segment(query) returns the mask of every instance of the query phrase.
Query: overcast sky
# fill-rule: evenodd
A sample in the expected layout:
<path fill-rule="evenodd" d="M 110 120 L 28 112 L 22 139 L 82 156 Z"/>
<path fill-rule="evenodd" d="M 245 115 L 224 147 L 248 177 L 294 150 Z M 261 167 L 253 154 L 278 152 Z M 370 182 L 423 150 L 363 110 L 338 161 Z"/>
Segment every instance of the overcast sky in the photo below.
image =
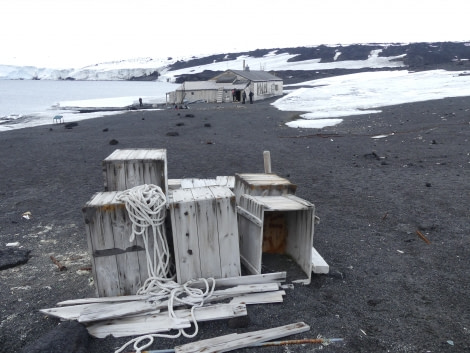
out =
<path fill-rule="evenodd" d="M 79 67 L 100 62 L 141 57 L 161 58 L 240 51 L 253 49 L 331 44 L 406 42 L 429 41 L 469 41 L 468 0 L 334 0 L 253 0 L 249 1 L 201 0 L 2 0 L 0 15 L 0 64 L 27 65 L 46 67 Z"/>

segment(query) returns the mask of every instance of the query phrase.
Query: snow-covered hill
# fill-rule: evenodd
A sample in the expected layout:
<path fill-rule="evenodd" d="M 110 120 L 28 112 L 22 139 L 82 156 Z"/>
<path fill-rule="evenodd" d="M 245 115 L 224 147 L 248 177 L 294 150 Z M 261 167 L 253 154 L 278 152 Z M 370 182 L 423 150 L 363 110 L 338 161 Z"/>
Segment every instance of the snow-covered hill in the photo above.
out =
<path fill-rule="evenodd" d="M 286 81 L 296 75 L 303 79 L 310 78 L 301 73 L 332 70 L 347 70 L 409 68 L 415 70 L 431 69 L 445 65 L 461 70 L 466 68 L 470 59 L 470 43 L 445 42 L 441 43 L 379 44 L 362 44 L 343 46 L 325 46 L 267 49 L 238 53 L 218 54 L 202 57 L 180 58 L 141 58 L 103 63 L 79 68 L 61 69 L 0 65 L 0 79 L 79 80 L 155 80 L 167 82 L 181 82 L 182 80 L 205 79 L 227 69 L 242 69 L 244 64 L 255 70 L 274 71 Z"/>

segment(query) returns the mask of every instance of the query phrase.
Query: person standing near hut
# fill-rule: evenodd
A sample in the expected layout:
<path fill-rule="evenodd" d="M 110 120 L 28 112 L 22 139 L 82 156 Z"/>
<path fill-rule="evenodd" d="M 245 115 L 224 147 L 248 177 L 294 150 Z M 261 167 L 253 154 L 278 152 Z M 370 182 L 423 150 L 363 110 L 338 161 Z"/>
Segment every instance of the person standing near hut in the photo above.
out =
<path fill-rule="evenodd" d="M 245 103 L 247 96 L 245 91 L 243 91 L 242 96 L 242 104 L 246 104 Z"/>
<path fill-rule="evenodd" d="M 249 94 L 250 104 L 253 104 L 253 98 L 254 94 L 251 90 Z"/>
<path fill-rule="evenodd" d="M 236 98 L 236 93 L 235 89 L 232 89 L 232 101 L 235 102 Z"/>

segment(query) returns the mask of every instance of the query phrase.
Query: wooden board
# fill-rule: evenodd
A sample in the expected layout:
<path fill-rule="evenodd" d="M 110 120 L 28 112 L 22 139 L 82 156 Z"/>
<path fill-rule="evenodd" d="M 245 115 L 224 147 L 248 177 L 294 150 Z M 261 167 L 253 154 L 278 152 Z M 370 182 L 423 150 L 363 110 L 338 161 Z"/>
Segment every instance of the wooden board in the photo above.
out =
<path fill-rule="evenodd" d="M 174 311 L 176 318 L 170 318 L 168 312 L 150 315 L 143 315 L 132 317 L 97 322 L 87 327 L 89 333 L 93 336 L 99 338 L 104 338 L 110 335 L 118 337 L 141 335 L 166 331 L 172 329 L 189 328 L 191 325 L 190 321 L 192 320 L 190 309 L 181 309 Z M 219 304 L 201 307 L 194 309 L 194 315 L 197 322 L 225 319 L 247 315 L 246 305 L 242 304 Z"/>
<path fill-rule="evenodd" d="M 105 191 L 122 191 L 139 185 L 148 184 L 153 184 L 159 186 L 166 195 L 168 189 L 167 166 L 167 158 L 166 149 L 117 149 L 102 161 Z"/>
<path fill-rule="evenodd" d="M 288 194 L 295 194 L 297 186 L 291 183 L 288 179 L 280 177 L 276 174 L 258 173 L 241 173 L 239 174 L 235 174 L 235 181 L 234 192 L 236 197 L 237 203 L 239 203 L 240 197 L 245 194 L 256 196 L 278 196 Z"/>
<path fill-rule="evenodd" d="M 308 331 L 311 330 L 309 326 L 302 322 L 292 324 L 269 329 L 250 332 L 239 334 L 231 334 L 210 339 L 203 340 L 175 347 L 175 353 L 194 353 L 198 352 L 211 353 L 219 353 L 247 347 L 256 343 L 260 343 L 279 338 Z"/>
<path fill-rule="evenodd" d="M 229 187 L 211 186 L 209 187 L 171 190 L 168 200 L 170 212 L 178 283 L 183 283 L 193 279 L 210 277 L 219 278 L 239 276 L 241 272 L 238 245 L 238 230 L 236 221 L 235 198 Z"/>
<path fill-rule="evenodd" d="M 133 295 L 148 277 L 147 262 L 145 251 L 145 244 L 140 236 L 136 237 L 134 241 L 129 241 L 132 225 L 127 213 L 124 203 L 117 200 L 121 192 L 116 191 L 112 192 L 102 192 L 95 194 L 92 198 L 83 208 L 88 247 L 92 260 L 92 271 L 98 296 L 104 297 L 110 296 Z M 148 246 L 153 247 L 153 240 L 151 239 Z"/>

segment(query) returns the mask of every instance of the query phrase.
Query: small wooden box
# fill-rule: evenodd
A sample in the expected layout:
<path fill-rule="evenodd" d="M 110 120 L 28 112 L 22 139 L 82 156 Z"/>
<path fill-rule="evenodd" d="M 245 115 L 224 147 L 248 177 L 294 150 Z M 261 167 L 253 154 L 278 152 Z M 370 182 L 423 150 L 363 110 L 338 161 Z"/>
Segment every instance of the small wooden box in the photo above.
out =
<path fill-rule="evenodd" d="M 168 200 L 171 217 L 172 232 L 178 283 L 184 283 L 192 279 L 213 277 L 220 278 L 239 276 L 241 273 L 235 196 L 229 188 L 220 186 L 210 186 L 185 189 L 170 190 Z"/>
<path fill-rule="evenodd" d="M 121 191 L 129 189 L 139 185 L 152 184 L 159 186 L 166 195 L 168 188 L 166 149 L 117 149 L 103 161 L 104 186 L 106 191 Z"/>
<path fill-rule="evenodd" d="M 246 194 L 241 196 L 238 208 L 238 229 L 240 237 L 240 253 L 242 263 L 251 274 L 261 274 L 262 264 L 262 253 L 277 253 L 290 255 L 306 275 L 293 281 L 309 284 L 311 279 L 312 265 L 312 254 L 315 214 L 315 208 L 313 204 L 294 195 L 289 194 L 281 196 L 251 196 Z"/>
<path fill-rule="evenodd" d="M 253 173 L 244 173 L 242 174 L 235 174 L 235 183 L 234 192 L 236 196 L 237 203 L 239 202 L 241 195 L 247 194 L 254 196 L 276 196 L 288 194 L 295 194 L 297 186 L 293 184 L 287 179 L 280 177 L 275 174 Z"/>
<path fill-rule="evenodd" d="M 86 226 L 86 233 L 88 245 L 92 260 L 92 270 L 98 296 L 103 297 L 129 295 L 134 295 L 148 277 L 146 253 L 142 237 L 137 236 L 133 243 L 129 241 L 132 224 L 124 204 L 116 199 L 121 192 L 114 191 L 96 193 L 85 205 L 82 209 Z M 153 248 L 153 239 L 149 245 Z"/>

